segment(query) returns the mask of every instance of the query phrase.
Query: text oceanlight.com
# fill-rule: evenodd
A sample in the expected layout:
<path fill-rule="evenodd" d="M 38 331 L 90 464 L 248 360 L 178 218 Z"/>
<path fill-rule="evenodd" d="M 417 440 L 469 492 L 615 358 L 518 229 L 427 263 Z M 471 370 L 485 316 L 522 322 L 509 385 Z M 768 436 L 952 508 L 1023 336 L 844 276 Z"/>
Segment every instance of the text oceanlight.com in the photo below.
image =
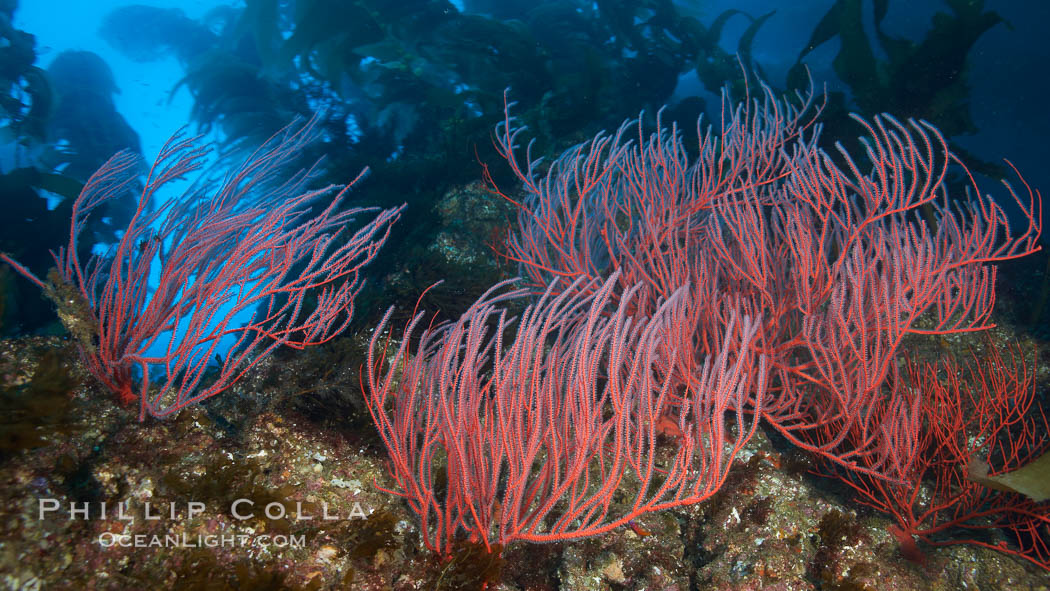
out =
<path fill-rule="evenodd" d="M 145 534 L 131 535 L 107 532 L 99 535 L 98 542 L 103 547 L 154 548 L 245 547 L 288 547 L 297 548 L 306 546 L 305 535 L 262 535 L 230 534 L 205 534 L 195 535 L 185 534 L 153 535 Z"/>

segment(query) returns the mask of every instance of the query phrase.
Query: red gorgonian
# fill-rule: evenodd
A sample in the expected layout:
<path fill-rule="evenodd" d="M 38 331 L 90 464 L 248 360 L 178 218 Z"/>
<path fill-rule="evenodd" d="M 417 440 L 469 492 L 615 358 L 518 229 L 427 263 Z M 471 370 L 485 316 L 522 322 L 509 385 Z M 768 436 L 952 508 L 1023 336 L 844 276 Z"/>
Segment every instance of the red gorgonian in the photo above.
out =
<path fill-rule="evenodd" d="M 0 258 L 39 287 L 56 303 L 62 321 L 76 338 L 83 361 L 91 373 L 126 404 L 139 400 L 139 417 L 163 417 L 224 391 L 275 349 L 283 345 L 300 348 L 327 342 L 347 326 L 352 316 L 354 298 L 361 288 L 361 269 L 374 259 L 404 207 L 384 210 L 352 235 L 344 230 L 357 215 L 379 209 L 340 208 L 346 194 L 368 170 L 346 185 L 308 189 L 318 165 L 281 179 L 281 173 L 316 135 L 312 121 L 280 130 L 219 183 L 194 183 L 183 194 L 150 208 L 161 190 L 203 167 L 207 149 L 199 146 L 199 139 L 176 134 L 164 146 L 148 174 L 132 218 L 117 243 L 102 256 L 94 255 L 83 266 L 77 256 L 77 242 L 88 218 L 105 203 L 134 189 L 137 157 L 127 151 L 114 156 L 93 175 L 74 202 L 68 245 L 52 252 L 56 265 L 45 282 L 2 252 Z M 212 376 L 209 368 L 226 336 L 235 342 Z"/>

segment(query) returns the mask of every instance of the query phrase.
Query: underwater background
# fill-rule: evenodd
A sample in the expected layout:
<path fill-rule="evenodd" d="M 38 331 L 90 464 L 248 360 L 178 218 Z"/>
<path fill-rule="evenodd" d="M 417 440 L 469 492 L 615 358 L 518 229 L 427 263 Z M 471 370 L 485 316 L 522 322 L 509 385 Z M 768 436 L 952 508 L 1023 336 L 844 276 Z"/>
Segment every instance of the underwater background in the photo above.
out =
<path fill-rule="evenodd" d="M 1045 352 L 1050 336 L 1050 262 L 1036 227 L 1047 214 L 1028 197 L 1050 188 L 1045 31 L 1050 4 L 1031 0 L 580 1 L 280 0 L 149 2 L 4 1 L 0 8 L 0 375 L 0 586 L 10 589 L 1050 589 L 1050 509 Z M 624 134 L 641 146 L 658 127 L 676 125 L 691 160 L 697 159 L 697 119 L 718 129 L 738 101 L 793 101 L 811 91 L 818 131 L 800 114 L 798 137 L 848 171 L 836 145 L 859 158 L 875 133 L 852 120 L 886 114 L 930 123 L 1004 213 L 989 242 L 1017 245 L 977 262 L 997 266 L 994 312 L 968 325 L 904 340 L 891 360 L 893 376 L 911 363 L 950 357 L 996 369 L 1017 361 L 1001 382 L 972 370 L 963 381 L 995 383 L 1003 411 L 971 398 L 961 412 L 1000 419 L 1002 430 L 970 432 L 969 449 L 1001 436 L 988 480 L 963 461 L 948 477 L 919 472 L 911 511 L 921 515 L 942 498 L 957 519 L 900 516 L 876 500 L 887 478 L 852 475 L 837 440 L 796 441 L 794 428 L 768 418 L 745 438 L 737 415 L 761 414 L 754 398 L 724 418 L 739 443 L 709 496 L 660 511 L 631 512 L 615 527 L 560 539 L 485 538 L 480 527 L 420 524 L 420 513 L 382 422 L 418 380 L 422 392 L 440 370 L 409 324 L 425 310 L 416 332 L 478 312 L 480 298 L 499 282 L 522 276 L 531 293 L 505 301 L 508 318 L 528 319 L 548 281 L 570 275 L 546 259 L 530 262 L 514 245 L 539 237 L 518 167 L 537 159 L 537 179 L 563 154 L 637 117 Z M 117 290 L 144 313 L 168 282 L 174 299 L 260 234 L 276 227 L 273 242 L 245 254 L 246 279 L 217 275 L 214 316 L 196 329 L 178 315 L 105 324 L 105 299 L 92 291 L 127 268 L 132 281 Z M 307 241 L 295 260 L 273 274 L 283 290 L 273 299 L 241 301 L 273 268 L 251 267 L 296 241 Z M 206 243 L 216 226 L 229 233 L 178 282 L 161 274 L 180 244 Z M 426 456 L 431 502 L 455 505 L 452 451 Z M 665 463 L 687 436 L 663 419 L 654 415 L 653 455 Z M 155 332 L 133 343 L 142 365 L 97 354 L 149 325 Z M 155 187 L 146 180 L 155 158 L 194 164 Z M 193 208 L 203 205 L 249 223 L 217 222 L 193 234 Z M 51 256 L 64 246 L 58 261 L 116 261 L 85 282 Z M 181 129 L 212 152 L 166 151 L 166 141 Z M 491 376 L 498 346 L 519 340 L 514 327 L 477 362 L 477 376 Z M 478 314 L 463 322 L 474 335 L 503 329 L 502 318 Z M 122 150 L 121 177 L 93 186 L 91 176 Z M 941 181 L 953 196 L 970 196 L 968 177 L 955 169 Z M 1034 488 L 993 480 L 1028 464 Z M 83 219 L 77 196 L 112 191 Z M 343 248 L 343 263 L 314 265 L 309 255 Z M 162 368 L 175 348 L 193 377 Z M 947 209 L 917 213 L 934 229 L 963 198 Z M 608 491 L 604 502 L 630 507 L 630 493 Z M 269 324 L 275 306 L 300 324 Z M 615 247 L 594 255 L 603 278 Z M 555 522 L 572 510 L 552 504 L 543 514 Z M 945 365 L 939 384 L 971 370 Z M 299 194 L 335 184 L 335 190 L 299 202 Z M 502 125 L 528 127 L 502 144 Z M 618 295 L 607 317 L 629 314 Z M 501 499 L 513 488 L 504 477 L 493 485 Z M 623 210 L 609 227 L 634 228 Z M 649 314 L 655 319 L 672 294 L 663 293 Z M 561 339 L 549 334 L 537 351 L 555 349 Z M 487 503 L 498 522 L 507 499 Z M 310 292 L 294 283 L 318 271 Z M 228 188 L 245 201 L 212 198 Z M 578 306 L 595 305 L 596 286 Z M 960 307 L 981 308 L 980 294 Z M 579 185 L 564 192 L 584 202 Z"/>

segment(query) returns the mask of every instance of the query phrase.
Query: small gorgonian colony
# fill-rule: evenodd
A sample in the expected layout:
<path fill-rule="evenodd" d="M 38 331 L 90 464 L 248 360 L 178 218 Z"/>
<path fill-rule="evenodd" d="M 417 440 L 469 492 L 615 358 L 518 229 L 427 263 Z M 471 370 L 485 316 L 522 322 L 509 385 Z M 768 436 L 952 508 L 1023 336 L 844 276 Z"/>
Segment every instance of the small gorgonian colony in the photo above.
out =
<path fill-rule="evenodd" d="M 984 485 L 974 471 L 993 477 L 1026 465 L 1050 448 L 1046 418 L 1034 403 L 1033 373 L 1021 354 L 990 353 L 972 361 L 961 380 L 957 361 L 915 362 L 902 352 L 903 340 L 989 329 L 997 263 L 1037 251 L 1042 205 L 1037 191 L 1004 188 L 1022 212 L 1023 226 L 1013 234 L 1002 206 L 978 192 L 975 181 L 933 126 L 921 121 L 900 122 L 889 115 L 861 120 L 863 155 L 820 150 L 812 95 L 782 101 L 765 88 L 761 98 L 733 105 L 723 92 L 723 119 L 713 127 L 697 124 L 696 144 L 687 149 L 676 125 L 647 135 L 640 121 L 572 148 L 544 168 L 527 148 L 522 159 L 510 110 L 496 132 L 497 147 L 523 185 L 523 198 L 492 189 L 518 207 L 518 223 L 504 254 L 520 265 L 525 288 L 493 287 L 457 321 L 428 328 L 417 337 L 420 315 L 408 324 L 397 348 L 376 329 L 363 378 L 368 405 L 389 454 L 392 488 L 420 517 L 423 540 L 435 552 L 447 553 L 459 537 L 496 549 L 515 540 L 538 542 L 582 538 L 606 532 L 644 513 L 703 501 L 720 488 L 735 457 L 762 420 L 854 489 L 858 501 L 889 514 L 906 553 L 919 555 L 916 543 L 985 545 L 1050 568 L 1050 502 Z M 502 304 L 528 294 L 540 296 L 515 319 Z M 1009 538 L 959 533 L 984 529 L 1009 532 Z"/>
<path fill-rule="evenodd" d="M 317 166 L 282 179 L 279 175 L 317 135 L 313 121 L 281 130 L 217 185 L 198 181 L 178 197 L 162 200 L 161 190 L 201 168 L 208 150 L 198 146 L 200 138 L 173 137 L 164 146 L 139 193 L 137 210 L 117 243 L 104 256 L 93 256 L 82 266 L 78 254 L 78 239 L 89 217 L 105 203 L 136 189 L 138 159 L 128 151 L 115 155 L 93 175 L 75 201 L 68 244 L 52 254 L 57 265 L 45 282 L 2 252 L 0 258 L 39 287 L 56 304 L 61 320 L 76 338 L 83 361 L 90 372 L 126 405 L 138 400 L 140 421 L 148 415 L 160 418 L 224 391 L 275 349 L 283 345 L 300 348 L 329 341 L 350 323 L 362 268 L 376 256 L 403 207 L 383 211 L 351 236 L 344 232 L 355 216 L 375 209 L 339 209 L 344 196 L 365 172 L 348 185 L 311 190 L 306 187 L 316 177 Z M 214 372 L 208 369 L 221 346 L 230 350 Z M 219 344 L 224 339 L 232 339 L 233 346 Z"/>

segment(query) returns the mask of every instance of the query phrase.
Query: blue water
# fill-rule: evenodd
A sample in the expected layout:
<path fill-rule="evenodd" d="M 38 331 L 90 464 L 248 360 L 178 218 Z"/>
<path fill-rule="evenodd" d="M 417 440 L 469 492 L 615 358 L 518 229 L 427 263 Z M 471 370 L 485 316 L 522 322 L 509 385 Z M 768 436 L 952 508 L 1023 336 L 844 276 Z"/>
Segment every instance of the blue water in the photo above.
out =
<path fill-rule="evenodd" d="M 1044 105 L 1050 90 L 1045 64 L 1050 63 L 1050 46 L 1045 41 L 1044 23 L 1050 22 L 1050 3 L 1037 0 L 989 0 L 985 9 L 999 12 L 1007 21 L 982 35 L 970 56 L 973 89 L 972 114 L 980 131 L 974 136 L 956 138 L 959 143 L 984 159 L 995 160 L 1005 156 L 1013 161 L 1037 187 L 1050 187 L 1050 173 L 1044 165 L 1050 153 L 1045 137 L 1050 137 L 1050 121 Z M 125 1 L 23 0 L 15 15 L 15 26 L 37 36 L 39 66 L 46 68 L 58 53 L 72 48 L 98 53 L 113 69 L 121 93 L 114 98 L 120 112 L 141 136 L 144 157 L 151 160 L 170 133 L 188 121 L 192 98 L 184 87 L 172 96 L 171 89 L 184 74 L 175 57 L 139 64 L 120 54 L 97 35 L 104 16 L 113 8 L 132 4 Z M 785 2 L 777 0 L 723 0 L 685 5 L 703 4 L 698 13 L 708 19 L 731 7 L 756 15 L 776 10 L 755 39 L 754 56 L 775 82 L 780 82 L 819 19 L 835 2 L 828 0 Z M 945 6 L 937 0 L 893 1 L 883 27 L 887 32 L 917 38 L 927 30 L 932 15 Z M 817 82 L 841 87 L 829 65 L 839 45 L 835 39 L 807 58 Z M 202 0 L 154 0 L 138 4 L 166 8 L 181 8 L 189 18 L 199 18 L 217 6 L 236 6 L 240 4 Z M 722 45 L 732 52 L 739 33 L 747 26 L 740 18 L 729 21 Z M 704 92 L 693 75 L 686 75 L 673 98 Z"/>
<path fill-rule="evenodd" d="M 998 163 L 1003 156 L 1012 160 L 1035 187 L 1050 188 L 1050 167 L 1044 166 L 1050 155 L 1045 138 L 1050 137 L 1050 120 L 1043 105 L 1050 92 L 1044 68 L 1050 57 L 1042 28 L 1050 19 L 1050 2 L 997 0 L 987 2 L 986 9 L 998 11 L 1008 22 L 992 28 L 980 38 L 970 55 L 973 118 L 980 132 L 953 139 L 982 159 Z M 45 68 L 64 50 L 86 50 L 98 54 L 112 69 L 119 92 L 113 97 L 118 110 L 140 137 L 143 157 L 150 162 L 171 133 L 189 122 L 193 100 L 185 86 L 171 92 L 185 72 L 172 54 L 147 62 L 136 62 L 121 54 L 98 35 L 99 27 L 111 9 L 129 4 L 123 1 L 35 0 L 23 1 L 15 14 L 15 27 L 36 35 L 38 66 Z M 776 9 L 754 41 L 754 57 L 774 85 L 780 85 L 820 17 L 833 5 L 833 0 L 786 2 L 775 0 L 721 0 L 717 2 L 683 3 L 683 10 L 706 23 L 728 8 L 735 8 L 757 16 Z M 937 0 L 909 1 L 894 0 L 882 28 L 891 34 L 920 38 L 928 30 L 931 17 L 945 6 Z M 814 51 L 806 58 L 816 83 L 834 90 L 848 90 L 837 78 L 830 65 L 838 49 L 837 38 Z M 199 19 L 217 7 L 241 5 L 203 0 L 157 0 L 141 3 L 153 7 L 182 9 L 188 18 Z M 691 95 L 711 96 L 691 71 L 683 75 L 669 103 Z M 722 39 L 723 48 L 732 52 L 748 21 L 739 17 L 730 20 Z M 386 159 L 390 154 L 375 154 L 375 161 Z M 877 44 L 873 44 L 878 58 L 882 56 Z M 871 38 L 872 23 L 866 24 Z"/>

